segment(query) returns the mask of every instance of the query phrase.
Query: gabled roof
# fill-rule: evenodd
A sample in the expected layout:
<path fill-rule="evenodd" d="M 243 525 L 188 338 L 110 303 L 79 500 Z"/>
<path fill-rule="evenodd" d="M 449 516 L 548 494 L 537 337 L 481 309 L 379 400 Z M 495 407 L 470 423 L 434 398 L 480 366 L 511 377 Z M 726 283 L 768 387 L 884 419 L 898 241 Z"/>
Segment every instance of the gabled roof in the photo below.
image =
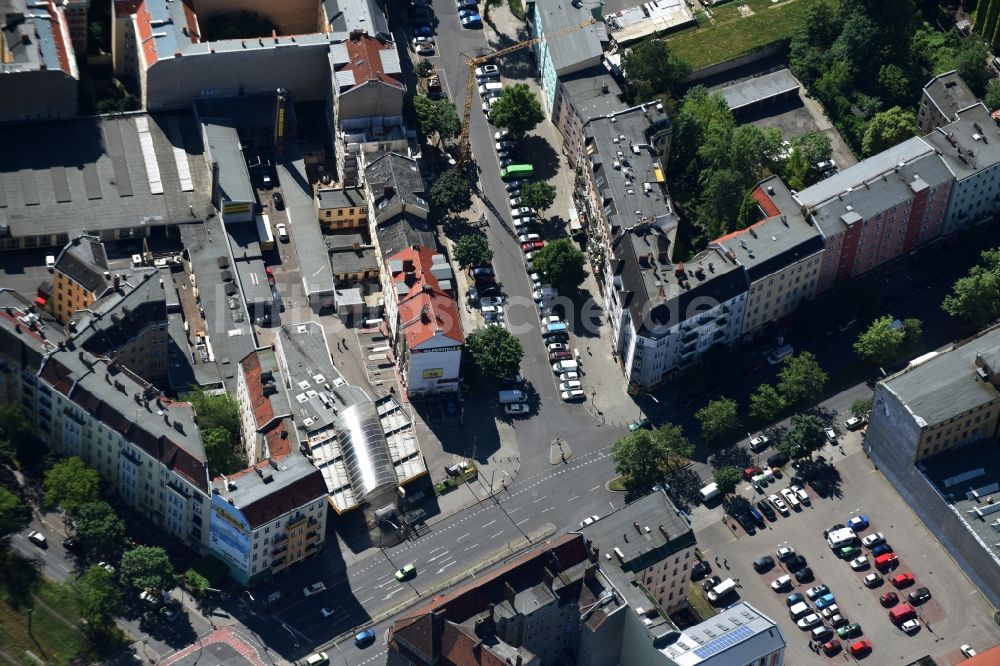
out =
<path fill-rule="evenodd" d="M 86 291 L 100 295 L 110 286 L 105 274 L 108 269 L 108 263 L 104 247 L 99 238 L 85 235 L 74 237 L 64 248 L 58 257 L 54 268 L 55 272 L 63 274 L 82 286 Z"/>
<path fill-rule="evenodd" d="M 399 317 L 406 336 L 406 343 L 409 348 L 415 348 L 438 336 L 443 336 L 459 344 L 465 343 L 458 306 L 454 297 L 444 291 L 439 280 L 451 275 L 450 267 L 442 255 L 427 247 L 415 246 L 401 251 L 389 257 L 387 261 L 395 291 L 394 295 L 399 301 Z"/>
<path fill-rule="evenodd" d="M 247 393 L 253 412 L 257 432 L 263 432 L 274 425 L 274 421 L 290 415 L 289 403 L 282 384 L 275 352 L 270 349 L 259 349 L 247 355 L 240 363 L 247 389 Z"/>
<path fill-rule="evenodd" d="M 331 46 L 331 58 L 336 69 L 335 77 L 341 92 L 350 87 L 373 81 L 377 81 L 401 89 L 405 88 L 399 80 L 401 69 L 397 52 L 394 44 L 365 34 L 355 34 L 345 43 Z"/>

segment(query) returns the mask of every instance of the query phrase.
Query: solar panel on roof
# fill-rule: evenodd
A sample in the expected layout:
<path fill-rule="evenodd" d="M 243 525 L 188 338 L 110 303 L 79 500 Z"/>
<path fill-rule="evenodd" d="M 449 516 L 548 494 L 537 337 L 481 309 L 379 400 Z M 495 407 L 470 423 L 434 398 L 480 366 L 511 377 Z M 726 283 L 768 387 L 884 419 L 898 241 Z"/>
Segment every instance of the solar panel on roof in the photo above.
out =
<path fill-rule="evenodd" d="M 71 195 L 67 176 L 65 168 L 61 166 L 53 166 L 48 170 L 52 180 L 54 197 L 56 202 L 62 203 L 71 201 Z"/>
<path fill-rule="evenodd" d="M 135 125 L 138 133 L 139 143 L 146 171 L 151 193 L 156 194 L 163 194 L 163 187 L 158 164 L 156 158 L 152 135 L 150 131 L 147 117 L 143 116 L 139 116 L 134 119 Z"/>
<path fill-rule="evenodd" d="M 747 626 L 741 626 L 727 633 L 694 650 L 694 654 L 701 659 L 705 659 L 743 641 L 753 635 L 753 629 Z"/>

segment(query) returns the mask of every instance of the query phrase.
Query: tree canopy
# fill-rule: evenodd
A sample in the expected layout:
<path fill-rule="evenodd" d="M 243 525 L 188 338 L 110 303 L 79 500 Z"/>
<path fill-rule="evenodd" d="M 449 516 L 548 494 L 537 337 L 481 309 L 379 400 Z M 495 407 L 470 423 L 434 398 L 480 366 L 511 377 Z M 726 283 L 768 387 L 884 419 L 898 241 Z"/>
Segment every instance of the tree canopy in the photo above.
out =
<path fill-rule="evenodd" d="M 751 396 L 750 401 L 749 412 L 752 417 L 766 421 L 772 421 L 778 417 L 785 409 L 787 405 L 783 396 L 774 386 L 765 383 L 758 386 L 757 390 Z"/>
<path fill-rule="evenodd" d="M 81 576 L 74 581 L 72 586 L 80 599 L 80 610 L 82 618 L 87 622 L 88 630 L 107 628 L 113 625 L 116 617 L 120 614 L 122 606 L 122 597 L 114 583 L 113 574 L 101 566 L 94 565 L 85 570 Z"/>
<path fill-rule="evenodd" d="M 429 193 L 432 202 L 444 211 L 450 213 L 461 213 L 472 207 L 472 188 L 468 180 L 456 170 L 452 169 L 440 174 L 432 186 Z"/>
<path fill-rule="evenodd" d="M 860 419 L 866 419 L 870 416 L 873 401 L 871 397 L 864 399 L 858 399 L 852 402 L 850 409 L 852 415 Z"/>
<path fill-rule="evenodd" d="M 210 470 L 214 474 L 230 474 L 246 467 L 248 462 L 242 449 L 238 447 L 238 440 L 234 440 L 233 436 L 224 428 L 202 429 L 201 434 Z"/>
<path fill-rule="evenodd" d="M 497 380 L 512 376 L 518 372 L 523 355 L 523 348 L 518 338 L 502 327 L 496 326 L 476 329 L 467 335 L 465 347 L 469 352 L 473 362 L 480 373 L 488 380 Z"/>
<path fill-rule="evenodd" d="M 202 391 L 193 391 L 182 395 L 182 399 L 192 404 L 196 414 L 196 419 L 199 429 L 203 431 L 218 428 L 225 429 L 234 439 L 239 437 L 242 429 L 238 403 L 229 395 L 224 393 L 216 394 L 209 394 Z"/>
<path fill-rule="evenodd" d="M 826 441 L 823 422 L 818 416 L 798 414 L 792 417 L 790 427 L 785 433 L 777 445 L 777 449 L 789 457 L 795 459 L 810 457 L 813 452 L 823 447 Z"/>
<path fill-rule="evenodd" d="M 13 492 L 4 487 L 0 487 L 0 544 L 4 543 L 8 537 L 22 530 L 29 524 L 31 515 L 29 505 Z"/>
<path fill-rule="evenodd" d="M 714 482 L 716 483 L 720 493 L 725 496 L 733 494 L 742 479 L 742 471 L 734 467 L 723 467 L 715 470 L 713 477 Z"/>
<path fill-rule="evenodd" d="M 427 138 L 437 135 L 438 140 L 457 137 L 461 130 L 461 122 L 453 103 L 446 99 L 434 100 L 424 95 L 416 95 L 413 99 L 414 111 L 422 134 Z"/>
<path fill-rule="evenodd" d="M 586 258 L 570 238 L 561 238 L 550 242 L 534 254 L 533 265 L 535 270 L 545 275 L 553 287 L 565 291 L 575 290 L 583 282 L 587 274 L 585 268 Z"/>
<path fill-rule="evenodd" d="M 905 340 L 905 333 L 901 326 L 893 327 L 894 317 L 886 315 L 873 321 L 868 329 L 861 333 L 853 346 L 854 351 L 860 356 L 870 361 L 881 364 L 893 359 L 899 354 Z"/>
<path fill-rule="evenodd" d="M 883 151 L 915 135 L 916 131 L 916 118 L 913 112 L 897 106 L 875 114 L 868 125 L 862 141 L 862 149 L 865 155 L 872 155 Z"/>
<path fill-rule="evenodd" d="M 808 352 L 802 352 L 787 358 L 782 369 L 779 373 L 779 379 L 778 390 L 784 398 L 786 405 L 791 406 L 796 404 L 810 402 L 819 397 L 828 379 L 827 373 L 820 367 L 812 353 Z"/>
<path fill-rule="evenodd" d="M 672 97 L 677 87 L 684 83 L 691 72 L 691 66 L 671 51 L 665 38 L 644 40 L 625 51 L 621 61 L 626 83 L 626 92 L 632 105 L 650 101 L 659 96 Z"/>
<path fill-rule="evenodd" d="M 510 131 L 513 136 L 520 137 L 534 129 L 538 123 L 544 120 L 545 116 L 537 97 L 526 84 L 520 83 L 504 87 L 500 95 L 491 108 L 490 115 L 492 124 Z"/>
<path fill-rule="evenodd" d="M 951 294 L 944 299 L 942 307 L 950 315 L 981 328 L 1000 317 L 1000 248 L 982 251 L 980 263 L 970 269 L 967 275 L 959 279 L 954 283 Z"/>
<path fill-rule="evenodd" d="M 486 237 L 480 234 L 468 234 L 458 239 L 454 246 L 455 259 L 459 266 L 463 268 L 487 263 L 493 258 L 493 253 Z"/>
<path fill-rule="evenodd" d="M 43 483 L 44 497 L 45 503 L 50 506 L 58 506 L 68 514 L 73 516 L 82 504 L 98 500 L 100 492 L 100 478 L 98 472 L 86 466 L 79 457 L 73 456 L 59 461 L 46 473 Z"/>
<path fill-rule="evenodd" d="M 109 504 L 100 500 L 84 503 L 79 508 L 74 517 L 74 523 L 76 530 L 76 536 L 89 554 L 96 558 L 105 559 L 116 559 L 124 545 L 125 529 L 124 521 L 118 516 Z"/>
<path fill-rule="evenodd" d="M 724 397 L 711 401 L 705 406 L 698 410 L 695 415 L 700 424 L 702 436 L 707 440 L 716 440 L 740 427 L 740 422 L 737 412 L 737 406 L 735 400 Z"/>
<path fill-rule="evenodd" d="M 1000 79 L 991 79 L 986 85 L 985 94 L 983 101 L 986 106 L 992 111 L 1000 108 Z"/>
<path fill-rule="evenodd" d="M 120 568 L 122 579 L 137 589 L 159 592 L 167 591 L 173 588 L 175 583 L 175 574 L 173 566 L 164 548 L 153 546 L 141 546 L 126 552 L 121 559 Z"/>
<path fill-rule="evenodd" d="M 625 478 L 629 488 L 647 489 L 658 481 L 663 472 L 661 468 L 669 453 L 663 441 L 648 430 L 641 429 L 620 437 L 612 446 L 611 455 L 617 473 Z"/>
<path fill-rule="evenodd" d="M 792 138 L 789 142 L 792 148 L 798 150 L 810 166 L 830 159 L 832 152 L 832 141 L 828 136 L 817 130 L 810 129 Z"/>
<path fill-rule="evenodd" d="M 432 62 L 425 58 L 421 58 L 414 66 L 414 71 L 417 77 L 424 78 L 431 76 L 434 71 L 434 67 Z"/>
<path fill-rule="evenodd" d="M 553 205 L 556 195 L 556 188 L 550 184 L 543 181 L 533 181 L 524 184 L 521 188 L 519 196 L 521 200 L 521 205 L 538 211 L 542 211 L 547 209 Z"/>

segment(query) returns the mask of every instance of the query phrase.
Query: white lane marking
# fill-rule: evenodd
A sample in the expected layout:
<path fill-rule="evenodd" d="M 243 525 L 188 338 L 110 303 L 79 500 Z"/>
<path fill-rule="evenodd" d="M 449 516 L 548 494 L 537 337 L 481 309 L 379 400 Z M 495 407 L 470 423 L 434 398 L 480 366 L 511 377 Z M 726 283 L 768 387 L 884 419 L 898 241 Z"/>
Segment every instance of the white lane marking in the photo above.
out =
<path fill-rule="evenodd" d="M 393 582 L 393 580 L 388 580 L 374 587 L 377 589 L 380 589 Z"/>
<path fill-rule="evenodd" d="M 545 496 L 543 496 L 533 501 L 535 502 L 532 503 L 536 503 L 545 499 Z"/>
<path fill-rule="evenodd" d="M 361 602 L 362 604 L 366 603 L 371 600 L 374 599 L 374 596 L 373 596 L 366 599 Z"/>
<path fill-rule="evenodd" d="M 447 564 L 443 565 L 436 573 L 439 574 L 443 573 L 446 569 L 453 565 L 457 563 L 457 559 L 456 561 L 452 561 Z"/>
<path fill-rule="evenodd" d="M 580 496 L 578 495 L 571 498 L 570 497 L 567 501 L 571 502 L 580 498 Z"/>
<path fill-rule="evenodd" d="M 501 531 L 490 537 L 490 539 L 493 539 L 503 534 L 503 530 L 501 530 Z"/>
<path fill-rule="evenodd" d="M 457 538 L 456 541 L 460 541 L 466 537 L 471 535 L 469 534 L 471 533 L 467 533 Z"/>
<path fill-rule="evenodd" d="M 495 519 L 487 523 L 482 526 L 484 528 L 488 527 L 496 522 L 496 520 Z"/>
<path fill-rule="evenodd" d="M 539 513 L 544 513 L 548 511 L 552 510 L 556 507 L 550 507 L 548 508 L 543 510 Z"/>
<path fill-rule="evenodd" d="M 445 551 L 433 557 L 429 558 L 428 562 L 432 562 L 448 554 L 449 551 Z"/>
<path fill-rule="evenodd" d="M 433 549 L 429 552 L 432 554 L 437 551 L 443 549 L 440 547 Z"/>
<path fill-rule="evenodd" d="M 518 526 L 530 520 L 530 517 L 529 519 L 525 519 L 515 524 Z"/>
<path fill-rule="evenodd" d="M 519 511 L 520 507 L 512 509 L 506 513 L 508 513 L 508 515 L 513 513 L 517 511 Z"/>
<path fill-rule="evenodd" d="M 390 599 L 393 596 L 399 592 L 403 591 L 406 588 L 402 587 L 400 587 L 394 590 L 384 597 L 383 601 Z"/>
<path fill-rule="evenodd" d="M 600 487 L 601 486 L 596 486 L 592 488 L 587 492 L 593 492 L 594 490 L 598 490 Z"/>
<path fill-rule="evenodd" d="M 465 548 L 466 551 L 472 550 L 478 547 L 478 542 L 474 544 L 473 544 L 470 546 Z"/>

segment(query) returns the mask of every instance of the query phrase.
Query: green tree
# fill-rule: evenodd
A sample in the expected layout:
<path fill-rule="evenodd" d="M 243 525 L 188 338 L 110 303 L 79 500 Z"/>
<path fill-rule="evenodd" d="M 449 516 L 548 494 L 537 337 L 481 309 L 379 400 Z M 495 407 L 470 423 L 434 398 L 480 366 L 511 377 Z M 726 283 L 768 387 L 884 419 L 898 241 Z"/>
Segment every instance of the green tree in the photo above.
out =
<path fill-rule="evenodd" d="M 892 147 L 915 135 L 916 129 L 916 118 L 913 112 L 896 106 L 875 114 L 868 125 L 863 138 L 862 147 L 865 155 L 873 155 Z"/>
<path fill-rule="evenodd" d="M 437 144 L 443 139 L 457 137 L 461 130 L 461 122 L 453 103 L 446 99 L 434 100 L 424 95 L 416 95 L 413 99 L 414 111 L 422 134 L 426 138 L 437 136 Z"/>
<path fill-rule="evenodd" d="M 765 383 L 758 386 L 756 392 L 751 395 L 749 409 L 750 415 L 754 418 L 769 422 L 774 420 L 785 410 L 786 406 L 785 400 L 781 393 L 773 386 Z"/>
<path fill-rule="evenodd" d="M 19 403 L 8 403 L 0 407 L 0 449 L 3 453 L 0 459 L 0 464 L 12 465 L 11 451 L 22 468 L 32 468 L 36 466 L 44 447 L 39 446 L 32 433 L 32 427 Z"/>
<path fill-rule="evenodd" d="M 778 450 L 789 457 L 794 459 L 810 457 L 813 452 L 823 447 L 826 441 L 823 422 L 817 416 L 797 414 L 792 417 L 790 427 L 777 445 Z"/>
<path fill-rule="evenodd" d="M 812 178 L 812 166 L 803 153 L 796 148 L 793 148 L 785 164 L 783 172 L 784 179 L 790 189 L 800 191 L 809 185 Z"/>
<path fill-rule="evenodd" d="M 188 569 L 184 575 L 185 584 L 187 589 L 193 597 L 200 599 L 204 597 L 210 585 L 209 580 L 193 569 Z"/>
<path fill-rule="evenodd" d="M 422 58 L 414 65 L 414 70 L 417 77 L 422 78 L 426 78 L 430 76 L 434 73 L 434 66 L 427 58 Z"/>
<path fill-rule="evenodd" d="M 101 566 L 94 565 L 85 570 L 81 576 L 73 581 L 72 585 L 80 600 L 80 610 L 82 618 L 87 622 L 88 630 L 93 631 L 108 627 L 114 624 L 115 618 L 120 614 L 122 606 L 122 597 L 114 583 L 113 574 Z"/>
<path fill-rule="evenodd" d="M 537 97 L 525 83 L 506 86 L 491 109 L 490 115 L 492 123 L 497 126 L 509 130 L 514 137 L 521 137 L 535 128 L 545 117 Z"/>
<path fill-rule="evenodd" d="M 986 63 L 989 55 L 989 46 L 977 35 L 973 34 L 963 40 L 954 60 L 955 69 L 976 96 L 982 96 L 986 90 L 986 85 L 991 75 Z"/>
<path fill-rule="evenodd" d="M 465 346 L 469 352 L 473 362 L 481 374 L 488 380 L 499 380 L 516 374 L 519 370 L 521 361 L 523 357 L 523 348 L 518 338 L 504 328 L 496 326 L 476 329 L 467 335 Z"/>
<path fill-rule="evenodd" d="M 860 356 L 867 360 L 880 365 L 892 360 L 898 356 L 904 344 L 906 337 L 906 332 L 902 327 L 894 328 L 892 323 L 896 320 L 890 315 L 886 315 L 875 320 L 866 331 L 860 334 L 853 346 L 854 351 Z"/>
<path fill-rule="evenodd" d="M 663 463 L 663 469 L 666 474 L 672 474 L 677 468 L 675 462 L 679 463 L 690 458 L 694 451 L 694 445 L 684 434 L 683 428 L 675 424 L 665 423 L 653 431 L 653 436 L 669 452 Z"/>
<path fill-rule="evenodd" d="M 173 588 L 175 583 L 175 574 L 173 566 L 165 550 L 161 547 L 149 546 L 141 546 L 126 552 L 121 559 L 120 568 L 122 579 L 136 589 L 151 591 L 155 593 L 167 591 Z"/>
<path fill-rule="evenodd" d="M 210 429 L 203 429 L 201 433 L 209 468 L 212 474 L 230 474 L 246 467 L 247 461 L 242 451 L 238 449 L 231 435 L 223 428 L 214 428 Z"/>
<path fill-rule="evenodd" d="M 986 85 L 985 94 L 983 101 L 990 111 L 993 111 L 1000 108 L 1000 79 L 991 79 Z"/>
<path fill-rule="evenodd" d="M 724 397 L 711 401 L 698 411 L 695 415 L 700 424 L 702 437 L 708 440 L 716 440 L 728 433 L 740 427 L 740 422 L 737 412 L 737 406 L 735 400 Z"/>
<path fill-rule="evenodd" d="M 629 488 L 646 489 L 658 481 L 663 472 L 662 467 L 669 453 L 662 440 L 646 429 L 641 429 L 620 437 L 612 446 L 611 455 L 617 473 L 625 478 Z"/>
<path fill-rule="evenodd" d="M 125 529 L 124 521 L 117 515 L 111 505 L 101 500 L 84 503 L 79 508 L 74 517 L 74 523 L 77 537 L 86 550 L 96 558 L 107 559 L 116 559 L 124 545 Z"/>
<path fill-rule="evenodd" d="M 190 403 L 195 409 L 197 426 L 201 431 L 217 428 L 223 428 L 235 439 L 241 435 L 241 421 L 238 403 L 227 393 L 211 394 L 199 390 L 186 393 L 181 396 L 182 400 Z"/>
<path fill-rule="evenodd" d="M 431 200 L 436 206 L 449 213 L 460 213 L 469 209 L 472 205 L 472 192 L 471 185 L 467 179 L 456 170 L 448 170 L 441 174 L 433 184 L 429 192 Z"/>
<path fill-rule="evenodd" d="M 107 97 L 102 98 L 96 103 L 95 108 L 98 114 L 109 114 L 136 111 L 141 110 L 141 101 L 135 96 L 130 93 L 118 82 L 114 81 Z"/>
<path fill-rule="evenodd" d="M 966 276 L 959 279 L 954 283 L 951 294 L 944 299 L 942 306 L 945 311 L 952 316 L 970 323 L 980 329 L 1000 317 L 1000 249 L 983 250 L 980 263 L 973 267 Z"/>
<path fill-rule="evenodd" d="M 797 150 L 801 153 L 807 164 L 811 165 L 828 160 L 832 153 L 832 141 L 828 136 L 817 130 L 810 129 L 792 138 L 790 143 L 793 150 Z"/>
<path fill-rule="evenodd" d="M 852 402 L 850 409 L 852 415 L 860 419 L 866 420 L 870 416 L 872 405 L 872 398 L 868 398 L 864 399 L 858 399 Z"/>
<path fill-rule="evenodd" d="M 778 391 L 784 397 L 786 405 L 790 406 L 805 402 L 810 402 L 819 396 L 827 382 L 829 376 L 818 364 L 813 354 L 809 352 L 802 352 L 787 358 L 782 369 L 779 373 Z"/>
<path fill-rule="evenodd" d="M 690 65 L 671 51 L 665 38 L 644 40 L 625 51 L 622 60 L 622 67 L 626 80 L 628 97 L 633 104 L 648 102 L 661 95 L 672 96 L 676 88 L 685 82 L 692 70 Z"/>
<path fill-rule="evenodd" d="M 455 260 L 461 268 L 466 268 L 487 263 L 492 259 L 493 253 L 485 236 L 478 234 L 468 234 L 461 237 L 454 245 L 454 250 Z"/>
<path fill-rule="evenodd" d="M 573 291 L 582 283 L 586 276 L 585 264 L 586 260 L 583 254 L 569 238 L 560 238 L 547 244 L 535 253 L 533 264 L 535 270 L 546 276 L 548 280 L 555 288 L 566 291 Z"/>
<path fill-rule="evenodd" d="M 100 477 L 96 471 L 86 466 L 80 458 L 74 456 L 59 461 L 46 473 L 43 481 L 44 499 L 47 506 L 60 506 L 68 515 L 73 515 L 81 505 L 98 499 L 100 491 Z"/>
<path fill-rule="evenodd" d="M 899 103 L 906 104 L 911 101 L 912 89 L 912 83 L 904 70 L 898 65 L 892 63 L 882 64 L 879 70 L 878 79 L 879 87 L 889 102 L 894 104 Z"/>
<path fill-rule="evenodd" d="M 551 207 L 555 201 L 556 195 L 556 188 L 548 183 L 541 181 L 534 181 L 524 184 L 521 188 L 520 193 L 521 205 L 537 211 L 542 211 Z"/>
<path fill-rule="evenodd" d="M 906 318 L 902 322 L 905 335 L 906 343 L 912 344 L 918 341 L 922 335 L 922 321 L 917 318 Z"/>
<path fill-rule="evenodd" d="M 738 469 L 734 467 L 723 467 L 714 471 L 713 479 L 722 495 L 727 496 L 733 494 L 742 479 L 742 472 Z"/>
<path fill-rule="evenodd" d="M 31 515 L 28 504 L 15 494 L 6 488 L 0 486 L 0 546 L 4 545 L 9 536 L 22 530 L 29 524 Z"/>

